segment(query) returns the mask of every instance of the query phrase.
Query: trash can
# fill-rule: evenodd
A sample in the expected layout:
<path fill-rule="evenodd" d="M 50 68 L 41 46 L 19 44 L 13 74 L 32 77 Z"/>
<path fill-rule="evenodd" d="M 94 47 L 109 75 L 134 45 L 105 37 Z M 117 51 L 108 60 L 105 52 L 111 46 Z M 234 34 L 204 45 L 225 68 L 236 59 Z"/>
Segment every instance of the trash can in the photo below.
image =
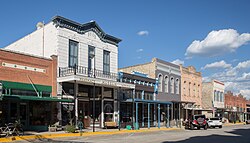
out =
<path fill-rule="evenodd" d="M 131 125 L 127 125 L 126 128 L 127 130 L 131 130 L 132 126 L 131 128 Z"/>

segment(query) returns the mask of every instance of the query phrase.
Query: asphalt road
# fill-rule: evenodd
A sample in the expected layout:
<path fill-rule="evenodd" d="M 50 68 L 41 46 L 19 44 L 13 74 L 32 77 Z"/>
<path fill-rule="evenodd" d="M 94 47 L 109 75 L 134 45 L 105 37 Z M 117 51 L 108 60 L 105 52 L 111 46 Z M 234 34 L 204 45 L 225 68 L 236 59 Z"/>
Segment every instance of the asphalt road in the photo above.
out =
<path fill-rule="evenodd" d="M 51 143 L 92 143 L 96 142 L 97 143 L 104 143 L 108 142 L 113 143 L 250 143 L 250 125 L 235 125 L 231 126 L 225 126 L 221 129 L 218 128 L 214 129 L 202 130 L 204 129 L 198 130 L 180 130 L 162 131 L 135 133 L 118 134 L 112 135 L 100 135 L 84 137 L 69 137 L 65 138 L 47 139 L 43 139 L 20 141 L 16 141 L 16 143 L 42 142 Z"/>

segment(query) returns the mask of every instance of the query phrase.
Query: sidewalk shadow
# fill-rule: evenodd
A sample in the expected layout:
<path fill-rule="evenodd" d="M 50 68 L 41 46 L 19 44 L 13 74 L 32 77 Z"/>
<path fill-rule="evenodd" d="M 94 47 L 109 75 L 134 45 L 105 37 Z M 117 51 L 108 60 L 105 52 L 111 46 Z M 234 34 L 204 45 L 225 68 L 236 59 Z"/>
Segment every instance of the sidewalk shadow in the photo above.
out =
<path fill-rule="evenodd" d="M 227 135 L 218 135 L 200 136 L 192 137 L 184 140 L 178 141 L 166 141 L 162 143 L 212 143 L 210 142 L 215 143 L 250 143 L 250 130 L 248 129 L 235 129 L 235 130 L 228 132 L 224 132 L 226 133 L 230 133 Z"/>

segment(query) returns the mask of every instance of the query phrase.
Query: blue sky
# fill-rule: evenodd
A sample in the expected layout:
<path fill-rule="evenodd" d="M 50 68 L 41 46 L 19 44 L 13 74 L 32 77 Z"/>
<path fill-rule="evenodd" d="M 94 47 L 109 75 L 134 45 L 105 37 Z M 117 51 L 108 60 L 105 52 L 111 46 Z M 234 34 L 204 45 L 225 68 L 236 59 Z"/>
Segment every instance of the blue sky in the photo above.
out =
<path fill-rule="evenodd" d="M 0 34 L 0 47 L 4 47 L 22 37 L 35 30 L 37 22 L 42 21 L 46 23 L 50 21 L 53 16 L 60 15 L 78 22 L 84 23 L 94 19 L 106 33 L 117 37 L 123 40 L 119 46 L 119 67 L 128 66 L 151 61 L 154 56 L 170 62 L 177 61 L 185 66 L 193 65 L 199 71 L 201 71 L 205 81 L 215 78 L 226 83 L 227 89 L 250 97 L 250 60 L 249 56 L 250 50 L 250 8 L 249 10 L 250 1 L 245 0 L 211 0 L 207 1 L 195 0 L 184 1 L 178 0 L 161 0 L 155 1 L 135 0 L 118 1 L 112 0 L 100 1 L 87 1 L 77 0 L 73 1 L 61 0 L 56 0 L 50 1 L 44 0 L 39 2 L 28 0 L 19 1 L 9 0 L 4 0 L 0 2 L 0 15 L 1 19 Z"/>

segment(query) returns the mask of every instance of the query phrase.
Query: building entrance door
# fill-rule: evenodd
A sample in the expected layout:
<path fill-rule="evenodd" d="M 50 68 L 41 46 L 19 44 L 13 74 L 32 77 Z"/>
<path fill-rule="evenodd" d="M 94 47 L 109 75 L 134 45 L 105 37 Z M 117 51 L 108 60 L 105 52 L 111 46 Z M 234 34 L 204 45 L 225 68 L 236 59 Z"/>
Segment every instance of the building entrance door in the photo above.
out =
<path fill-rule="evenodd" d="M 28 113 L 27 115 L 28 111 L 28 107 L 27 103 L 20 103 L 20 109 L 19 107 L 20 111 L 20 115 L 19 118 L 20 116 L 20 121 L 23 126 L 24 129 L 26 129 L 28 125 Z"/>

